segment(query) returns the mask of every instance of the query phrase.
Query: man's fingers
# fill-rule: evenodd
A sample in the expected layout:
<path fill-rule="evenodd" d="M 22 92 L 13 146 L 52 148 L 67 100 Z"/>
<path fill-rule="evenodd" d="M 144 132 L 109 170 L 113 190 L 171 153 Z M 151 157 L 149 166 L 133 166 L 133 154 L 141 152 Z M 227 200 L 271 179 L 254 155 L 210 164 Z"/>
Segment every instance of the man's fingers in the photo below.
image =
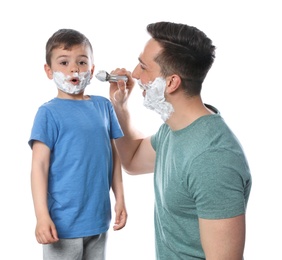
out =
<path fill-rule="evenodd" d="M 126 87 L 126 82 L 122 80 L 119 80 L 117 83 L 117 85 L 120 91 L 123 91 L 121 92 L 125 93 Z"/>

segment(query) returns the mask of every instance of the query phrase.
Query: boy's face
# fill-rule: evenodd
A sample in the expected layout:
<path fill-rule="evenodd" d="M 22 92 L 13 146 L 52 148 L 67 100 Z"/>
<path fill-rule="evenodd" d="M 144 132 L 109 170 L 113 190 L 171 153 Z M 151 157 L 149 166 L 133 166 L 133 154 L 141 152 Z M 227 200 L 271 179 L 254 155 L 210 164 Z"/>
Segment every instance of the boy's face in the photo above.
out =
<path fill-rule="evenodd" d="M 46 63 L 45 68 L 48 79 L 53 79 L 53 72 L 60 72 L 67 76 L 71 76 L 75 73 L 80 73 L 89 71 L 92 79 L 94 71 L 94 66 L 92 58 L 92 54 L 90 48 L 85 45 L 74 45 L 71 50 L 64 50 L 62 46 L 53 50 L 51 57 L 51 68 Z"/>
<path fill-rule="evenodd" d="M 51 54 L 51 66 L 45 63 L 45 71 L 49 79 L 53 79 L 57 86 L 58 90 L 58 96 L 62 97 L 66 94 L 77 95 L 83 95 L 85 87 L 90 84 L 90 80 L 92 79 L 94 71 L 94 66 L 93 62 L 92 53 L 90 47 L 85 45 L 75 45 L 69 50 L 65 50 L 62 46 L 53 50 Z"/>

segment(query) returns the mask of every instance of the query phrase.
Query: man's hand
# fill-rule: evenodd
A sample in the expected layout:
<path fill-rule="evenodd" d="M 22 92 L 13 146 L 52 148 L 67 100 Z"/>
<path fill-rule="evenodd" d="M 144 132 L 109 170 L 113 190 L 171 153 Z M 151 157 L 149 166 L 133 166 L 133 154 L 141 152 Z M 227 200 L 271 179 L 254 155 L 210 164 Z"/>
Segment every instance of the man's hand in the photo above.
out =
<path fill-rule="evenodd" d="M 111 102 L 115 105 L 123 106 L 123 104 L 126 104 L 132 90 L 135 84 L 135 82 L 133 78 L 132 77 L 131 72 L 123 68 L 122 69 L 118 68 L 110 72 L 114 75 L 120 75 L 129 77 L 127 82 L 120 80 L 117 82 L 110 82 L 110 98 Z"/>

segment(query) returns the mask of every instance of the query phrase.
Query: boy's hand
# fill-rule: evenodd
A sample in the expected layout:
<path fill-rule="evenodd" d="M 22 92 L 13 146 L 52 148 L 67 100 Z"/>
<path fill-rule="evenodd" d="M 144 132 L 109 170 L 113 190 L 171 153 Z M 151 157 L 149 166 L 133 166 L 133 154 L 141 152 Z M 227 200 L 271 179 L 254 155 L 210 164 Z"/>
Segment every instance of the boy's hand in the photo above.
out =
<path fill-rule="evenodd" d="M 38 243 L 43 244 L 48 244 L 57 242 L 59 239 L 58 237 L 56 228 L 53 222 L 50 218 L 46 219 L 45 219 L 37 221 L 37 223 L 35 233 Z"/>
<path fill-rule="evenodd" d="M 122 206 L 118 206 L 120 205 L 116 204 L 115 209 L 116 214 L 114 226 L 113 227 L 114 231 L 120 230 L 121 229 L 126 225 L 127 219 L 127 213 L 126 209 L 124 205 Z"/>

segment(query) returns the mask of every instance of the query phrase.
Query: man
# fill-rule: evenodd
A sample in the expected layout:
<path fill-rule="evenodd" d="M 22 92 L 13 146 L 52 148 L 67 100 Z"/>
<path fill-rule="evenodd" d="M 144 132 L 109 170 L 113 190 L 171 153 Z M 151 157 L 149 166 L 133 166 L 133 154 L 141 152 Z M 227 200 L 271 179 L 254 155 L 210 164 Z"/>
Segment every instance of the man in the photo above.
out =
<path fill-rule="evenodd" d="M 167 22 L 159 22 L 147 25 L 147 31 L 151 36 L 139 58 L 139 63 L 132 73 L 123 69 L 115 69 L 111 74 L 124 75 L 128 76 L 128 81 L 111 82 L 110 91 L 110 96 L 125 136 L 117 141 L 117 147 L 122 164 L 126 172 L 130 174 L 140 174 L 154 172 L 156 260 L 196 259 L 219 260 L 242 260 L 245 242 L 245 214 L 252 183 L 248 164 L 240 143 L 221 117 L 217 109 L 209 105 L 204 104 L 201 97 L 201 90 L 203 82 L 215 59 L 215 48 L 209 38 L 197 28 L 186 25 Z M 134 86 L 134 77 L 143 90 L 144 105 L 160 114 L 164 122 L 155 135 L 146 137 L 133 127 L 130 120 L 130 114 L 127 108 L 127 101 Z"/>

